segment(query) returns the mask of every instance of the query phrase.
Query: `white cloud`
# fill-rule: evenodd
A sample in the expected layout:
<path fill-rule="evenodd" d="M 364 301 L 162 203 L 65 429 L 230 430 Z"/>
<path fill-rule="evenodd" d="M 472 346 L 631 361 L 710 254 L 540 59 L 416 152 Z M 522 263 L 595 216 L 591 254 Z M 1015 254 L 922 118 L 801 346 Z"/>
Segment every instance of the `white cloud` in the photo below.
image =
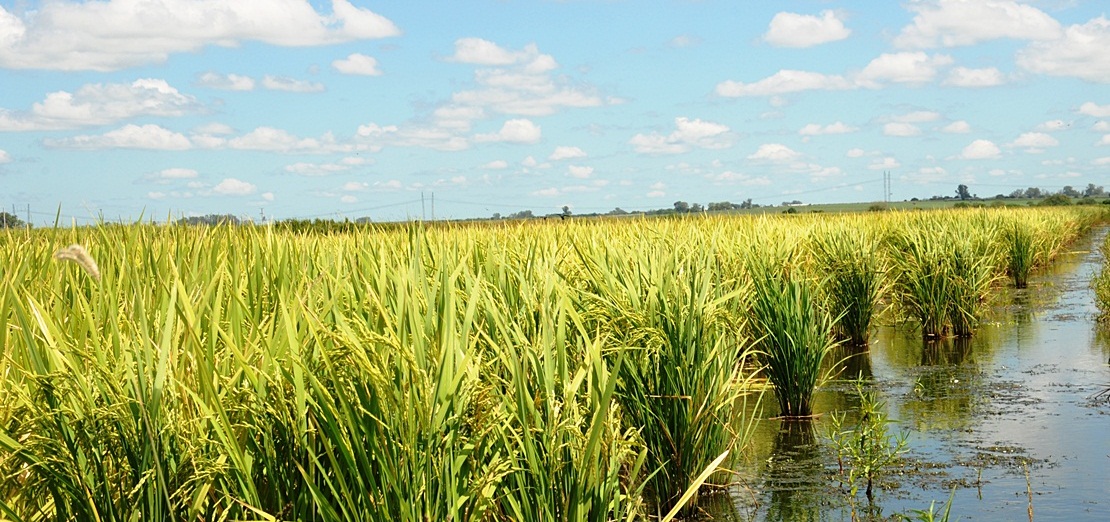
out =
<path fill-rule="evenodd" d="M 234 178 L 226 178 L 212 188 L 212 192 L 222 195 L 241 196 L 253 194 L 257 189 L 256 185 Z"/>
<path fill-rule="evenodd" d="M 479 38 L 471 37 L 455 40 L 455 53 L 448 59 L 451 61 L 470 64 L 503 66 L 516 64 L 529 59 L 528 50 L 522 51 L 510 51 L 499 46 L 493 42 Z M 535 46 L 528 48 L 536 52 Z"/>
<path fill-rule="evenodd" d="M 929 55 L 923 52 L 902 52 L 900 53 L 885 53 L 874 59 L 855 77 L 856 81 L 859 85 L 870 88 L 879 88 L 884 82 L 918 85 L 930 82 L 936 77 L 940 68 L 950 65 L 954 60 L 948 55 Z"/>
<path fill-rule="evenodd" d="M 1054 132 L 1062 130 L 1071 126 L 1072 122 L 1067 122 L 1063 120 L 1057 119 L 1043 122 L 1036 127 L 1037 130 L 1047 132 Z"/>
<path fill-rule="evenodd" d="M 847 151 L 846 156 L 852 158 L 857 158 L 865 156 L 867 153 L 863 149 L 857 148 L 852 148 Z"/>
<path fill-rule="evenodd" d="M 801 154 L 784 145 L 776 143 L 767 143 L 759 146 L 758 150 L 747 157 L 747 159 L 752 160 L 758 160 L 778 162 L 790 161 L 799 158 Z"/>
<path fill-rule="evenodd" d="M 1097 122 L 1092 126 L 1092 130 L 1099 132 L 1110 132 L 1110 121 L 1101 120 Z"/>
<path fill-rule="evenodd" d="M 260 195 L 260 196 L 264 201 L 271 202 L 275 200 L 275 194 L 272 192 L 265 192 L 261 194 Z"/>
<path fill-rule="evenodd" d="M 2 164 L 11 162 L 11 158 L 9 154 L 5 151 L 1 149 L 0 150 L 0 164 Z"/>
<path fill-rule="evenodd" d="M 959 158 L 966 159 L 989 159 L 999 157 L 1001 152 L 998 146 L 991 141 L 983 139 L 978 139 L 966 146 L 962 151 Z"/>
<path fill-rule="evenodd" d="M 629 141 L 635 148 L 637 152 L 647 154 L 674 154 L 686 152 L 695 148 L 715 149 L 728 148 L 731 144 L 729 137 L 730 128 L 724 125 L 699 119 L 691 119 L 684 117 L 678 117 L 674 120 L 676 129 L 667 135 L 656 133 L 635 135 Z"/>
<path fill-rule="evenodd" d="M 215 0 L 162 0 L 155 2 L 137 2 L 129 0 L 111 0 L 97 2 L 45 1 L 35 8 L 12 13 L 0 6 L 0 66 L 17 69 L 90 70 L 109 71 L 147 64 L 165 62 L 171 53 L 196 52 L 209 44 L 231 48 L 249 40 L 288 47 L 321 45 L 399 35 L 400 31 L 391 21 L 364 8 L 354 6 L 347 0 L 333 0 L 331 13 L 317 12 L 307 0 L 287 0 L 279 2 L 255 2 Z"/>
<path fill-rule="evenodd" d="M 1097 117 L 1110 117 L 1110 105 L 1098 105 L 1092 102 L 1086 102 L 1080 106 L 1079 111 L 1082 114 Z"/>
<path fill-rule="evenodd" d="M 265 126 L 259 127 L 244 135 L 228 140 L 226 145 L 231 149 L 265 151 L 288 153 L 318 153 L 341 152 L 351 150 L 353 146 L 338 143 L 330 133 L 324 135 L 320 138 L 300 138 L 291 134 L 285 130 Z"/>
<path fill-rule="evenodd" d="M 223 74 L 212 72 L 208 72 L 201 74 L 198 78 L 197 85 L 208 88 L 235 91 L 252 91 L 255 87 L 255 80 L 251 77 L 235 74 Z"/>
<path fill-rule="evenodd" d="M 820 16 L 805 15 L 787 12 L 779 12 L 771 20 L 768 31 L 763 37 L 764 41 L 774 46 L 800 48 L 809 47 L 848 38 L 852 31 L 845 27 L 841 15 L 831 10 L 821 11 Z"/>
<path fill-rule="evenodd" d="M 820 124 L 808 124 L 799 130 L 799 134 L 805 136 L 837 134 L 844 134 L 856 132 L 858 128 L 847 125 L 839 121 L 822 127 Z"/>
<path fill-rule="evenodd" d="M 885 157 L 873 161 L 867 168 L 870 170 L 885 170 L 896 169 L 902 165 L 894 157 Z"/>
<path fill-rule="evenodd" d="M 572 146 L 557 146 L 548 158 L 551 161 L 557 161 L 567 159 L 582 158 L 587 157 L 587 153 L 578 147 Z"/>
<path fill-rule="evenodd" d="M 1001 71 L 994 67 L 975 69 L 963 67 L 955 67 L 949 71 L 947 78 L 943 83 L 945 85 L 959 87 L 987 87 L 1003 85 L 1006 82 L 1005 77 Z"/>
<path fill-rule="evenodd" d="M 325 90 L 325 86 L 321 83 L 299 80 L 287 77 L 266 75 L 262 81 L 263 87 L 272 90 L 291 92 L 307 93 L 314 92 L 321 92 Z"/>
<path fill-rule="evenodd" d="M 1110 46 L 1110 20 L 1101 16 L 1081 25 L 1073 25 L 1068 27 L 1063 38 L 1033 43 L 1025 49 L 1018 52 L 1016 59 L 1018 65 L 1030 71 L 1046 75 L 1074 77 L 1101 83 L 1110 83 L 1110 53 L 1105 52 Z"/>
<path fill-rule="evenodd" d="M 482 168 L 488 170 L 502 170 L 508 168 L 508 162 L 504 160 L 497 160 L 489 162 L 483 165 Z"/>
<path fill-rule="evenodd" d="M 1058 140 L 1047 134 L 1038 132 L 1030 132 L 1022 134 L 1013 142 L 1008 146 L 1019 148 L 1024 148 L 1026 152 L 1033 153 L 1043 152 L 1046 147 L 1053 147 L 1059 145 Z"/>
<path fill-rule="evenodd" d="M 922 167 L 915 172 L 905 175 L 900 178 L 902 180 L 920 184 L 928 184 L 949 180 L 948 172 L 943 167 Z"/>
<path fill-rule="evenodd" d="M 339 198 L 340 202 L 348 204 L 355 203 L 359 201 L 357 197 L 349 194 L 345 194 Z"/>
<path fill-rule="evenodd" d="M 365 182 L 350 181 L 345 183 L 342 187 L 342 191 L 353 192 L 358 192 L 365 191 L 369 188 L 369 184 Z"/>
<path fill-rule="evenodd" d="M 497 133 L 489 134 L 479 134 L 474 137 L 475 141 L 484 142 L 534 143 L 540 142 L 541 136 L 541 128 L 530 120 L 526 119 L 512 119 L 506 121 Z"/>
<path fill-rule="evenodd" d="M 680 35 L 673 38 L 668 42 L 668 46 L 674 48 L 685 48 L 697 46 L 701 43 L 701 39 L 695 36 L 687 35 Z"/>
<path fill-rule="evenodd" d="M 1110 156 L 1102 157 L 1092 160 L 1092 164 L 1097 166 L 1101 166 L 1110 165 Z"/>
<path fill-rule="evenodd" d="M 345 58 L 333 61 L 331 65 L 334 69 L 343 74 L 369 76 L 378 76 L 382 74 L 378 67 L 378 61 L 373 57 L 358 53 L 352 53 Z"/>
<path fill-rule="evenodd" d="M 800 92 L 811 90 L 843 90 L 855 88 L 853 83 L 841 76 L 804 71 L 783 69 L 771 76 L 752 83 L 746 83 L 734 81 L 725 81 L 718 84 L 715 90 L 719 96 L 728 97 L 767 96 Z"/>
<path fill-rule="evenodd" d="M 163 192 L 157 191 L 151 191 L 147 193 L 147 198 L 155 200 L 160 200 L 166 198 L 167 194 Z"/>
<path fill-rule="evenodd" d="M 153 124 L 139 126 L 129 124 L 118 129 L 107 132 L 101 135 L 82 135 L 65 138 L 44 140 L 44 144 L 50 147 L 80 149 L 103 149 L 118 148 L 160 150 L 185 150 L 192 149 L 193 145 L 189 138 L 181 134 Z"/>
<path fill-rule="evenodd" d="M 350 170 L 350 166 L 332 163 L 317 163 L 299 162 L 285 166 L 284 171 L 291 173 L 304 176 L 322 176 Z"/>
<path fill-rule="evenodd" d="M 225 124 L 215 122 L 209 123 L 196 128 L 195 131 L 197 134 L 208 135 L 229 135 L 235 132 L 233 128 Z"/>
<path fill-rule="evenodd" d="M 1102 136 L 1102 138 L 1096 143 L 1100 146 L 1110 145 L 1110 134 L 1107 134 Z"/>
<path fill-rule="evenodd" d="M 893 42 L 897 48 L 921 48 L 966 46 L 989 40 L 1004 38 L 1028 40 L 1049 40 L 1057 38 L 1061 32 L 1059 22 L 1037 8 L 1010 0 L 927 0 L 909 3 L 906 8 L 916 13 L 911 24 L 903 28 Z"/>
<path fill-rule="evenodd" d="M 572 165 L 568 167 L 568 176 L 579 179 L 587 179 L 591 177 L 594 171 L 594 167 L 584 166 L 580 166 Z"/>
<path fill-rule="evenodd" d="M 940 129 L 943 132 L 957 134 L 969 133 L 971 130 L 971 128 L 967 121 L 962 120 L 958 120 L 951 123 Z"/>
<path fill-rule="evenodd" d="M 201 107 L 194 97 L 182 94 L 163 79 L 140 79 L 128 84 L 86 84 L 74 92 L 60 91 L 49 93 L 43 101 L 34 103 L 30 111 L 14 112 L 0 108 L 0 130 L 11 131 L 56 130 L 111 124 L 123 120 L 142 116 L 175 117 L 197 112 Z"/>
<path fill-rule="evenodd" d="M 377 148 L 385 144 L 397 146 L 427 148 L 444 151 L 457 151 L 467 149 L 470 145 L 466 138 L 455 135 L 451 130 L 432 127 L 414 127 L 402 129 L 395 125 L 381 126 L 374 123 L 358 126 L 356 137 L 363 143 L 369 143 L 372 147 Z"/>
<path fill-rule="evenodd" d="M 921 130 L 916 126 L 910 123 L 898 122 L 893 122 L 889 123 L 886 123 L 883 128 L 883 134 L 887 136 L 908 137 L 917 136 L 921 134 Z"/>

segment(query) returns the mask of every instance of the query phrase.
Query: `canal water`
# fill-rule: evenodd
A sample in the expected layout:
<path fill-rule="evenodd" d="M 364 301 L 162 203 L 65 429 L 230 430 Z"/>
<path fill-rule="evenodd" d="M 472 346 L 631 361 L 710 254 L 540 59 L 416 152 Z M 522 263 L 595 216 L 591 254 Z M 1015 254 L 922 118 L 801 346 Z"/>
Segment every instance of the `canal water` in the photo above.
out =
<path fill-rule="evenodd" d="M 857 355 L 838 353 L 832 359 L 845 361 L 840 376 L 862 375 L 885 408 L 891 433 L 906 432 L 908 451 L 878 477 L 873 502 L 860 493 L 852 500 L 842 482 L 835 451 L 827 436 L 831 412 L 843 412 L 851 426 L 857 417 L 859 397 L 853 384 L 842 379 L 827 383 L 818 393 L 814 411 L 824 414 L 812 421 L 765 420 L 760 423 L 729 495 L 718 495 L 705 507 L 707 520 L 825 521 L 883 519 L 951 501 L 951 520 L 1110 520 L 1110 401 L 1098 394 L 1110 386 L 1110 324 L 1100 328 L 1090 282 L 1103 261 L 1097 247 L 1108 233 L 1102 228 L 1076 244 L 1047 271 L 1032 279 L 1028 290 L 1008 290 L 996 298 L 994 311 L 973 339 L 924 342 L 912 327 L 881 327 L 874 336 L 869 350 Z M 775 415 L 773 400 L 765 400 L 764 416 Z"/>

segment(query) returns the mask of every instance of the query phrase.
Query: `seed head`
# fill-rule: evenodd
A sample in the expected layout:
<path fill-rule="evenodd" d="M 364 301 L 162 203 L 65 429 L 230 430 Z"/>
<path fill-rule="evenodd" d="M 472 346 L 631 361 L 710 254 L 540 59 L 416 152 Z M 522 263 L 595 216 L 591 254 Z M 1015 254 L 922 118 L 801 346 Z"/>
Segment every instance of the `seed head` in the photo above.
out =
<path fill-rule="evenodd" d="M 61 261 L 71 261 L 76 263 L 83 268 L 86 273 L 94 279 L 100 281 L 100 273 L 97 265 L 95 261 L 82 245 L 76 243 L 58 250 L 54 253 L 54 258 Z"/>

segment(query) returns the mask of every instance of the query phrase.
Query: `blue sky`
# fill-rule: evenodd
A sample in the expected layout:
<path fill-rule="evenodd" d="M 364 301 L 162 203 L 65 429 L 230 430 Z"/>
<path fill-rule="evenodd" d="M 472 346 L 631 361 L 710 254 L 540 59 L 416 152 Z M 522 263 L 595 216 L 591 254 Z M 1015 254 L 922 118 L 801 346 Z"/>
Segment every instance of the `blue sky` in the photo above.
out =
<path fill-rule="evenodd" d="M 1110 185 L 1110 24 L 1104 2 L 1077 0 L 782 1 L 492 1 L 114 0 L 93 2 L 0 0 L 0 208 L 24 215 L 29 205 L 35 223 L 52 222 L 57 209 L 82 223 L 101 213 L 108 219 L 229 213 L 253 218 L 368 217 L 380 220 L 430 217 L 433 194 L 436 218 L 558 212 L 565 204 L 578 213 L 670 207 L 676 201 L 833 202 L 882 200 L 884 170 L 892 174 L 894 200 L 952 194 L 961 182 L 982 197 L 1031 186 L 1055 190 L 1065 186 Z"/>

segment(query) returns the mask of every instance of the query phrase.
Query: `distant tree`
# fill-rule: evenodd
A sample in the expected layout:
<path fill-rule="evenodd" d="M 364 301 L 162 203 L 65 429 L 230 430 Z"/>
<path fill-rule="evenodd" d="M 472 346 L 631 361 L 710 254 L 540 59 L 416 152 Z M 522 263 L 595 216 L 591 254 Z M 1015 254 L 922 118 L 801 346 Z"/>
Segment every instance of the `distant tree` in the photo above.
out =
<path fill-rule="evenodd" d="M 0 212 L 0 229 L 5 228 L 18 228 L 23 227 L 27 224 L 21 220 L 15 215 L 8 212 Z"/>
<path fill-rule="evenodd" d="M 1041 198 L 1045 196 L 1044 192 L 1040 188 L 1034 187 L 1028 187 L 1024 192 L 1024 197 L 1028 199 L 1037 199 Z"/>
<path fill-rule="evenodd" d="M 699 213 L 704 212 L 705 208 L 700 204 L 696 203 L 693 203 L 690 207 L 690 212 Z"/>
<path fill-rule="evenodd" d="M 1025 193 L 1026 192 L 1022 189 L 1017 189 L 1013 191 L 1007 196 L 1010 198 L 1019 199 L 1024 197 Z"/>
<path fill-rule="evenodd" d="M 740 209 L 749 209 L 754 208 L 752 202 L 751 198 L 747 198 L 744 202 L 740 204 Z"/>
<path fill-rule="evenodd" d="M 1071 199 L 1067 196 L 1063 194 L 1054 194 L 1046 198 L 1037 205 L 1044 206 L 1062 206 L 1071 205 L 1072 203 Z"/>
<path fill-rule="evenodd" d="M 525 210 L 516 212 L 508 216 L 509 219 L 529 219 L 534 218 L 533 212 L 530 210 Z"/>
<path fill-rule="evenodd" d="M 629 213 L 619 207 L 617 207 L 607 213 L 609 215 L 625 215 Z"/>
<path fill-rule="evenodd" d="M 959 199 L 964 200 L 972 199 L 972 196 L 969 191 L 968 186 L 964 184 L 959 184 L 956 190 L 957 195 Z"/>
<path fill-rule="evenodd" d="M 1089 183 L 1083 193 L 1083 196 L 1088 197 L 1100 197 L 1106 195 L 1104 188 L 1101 186 L 1097 186 L 1093 183 Z"/>
<path fill-rule="evenodd" d="M 1070 198 L 1075 198 L 1083 196 L 1080 192 L 1073 187 L 1069 185 L 1070 186 L 1064 186 L 1060 192 L 1061 194 Z"/>
<path fill-rule="evenodd" d="M 794 214 L 798 213 L 798 209 L 792 206 L 783 211 L 784 214 Z"/>
<path fill-rule="evenodd" d="M 685 213 L 690 211 L 690 206 L 688 202 L 682 201 L 675 201 L 674 204 L 674 211 L 681 213 Z"/>
<path fill-rule="evenodd" d="M 562 208 L 562 216 L 567 217 L 569 217 L 572 213 L 570 207 L 566 205 L 565 204 Z"/>
<path fill-rule="evenodd" d="M 502 216 L 501 215 L 500 213 L 496 213 L 496 212 L 492 215 L 491 219 L 496 220 L 500 220 Z"/>

